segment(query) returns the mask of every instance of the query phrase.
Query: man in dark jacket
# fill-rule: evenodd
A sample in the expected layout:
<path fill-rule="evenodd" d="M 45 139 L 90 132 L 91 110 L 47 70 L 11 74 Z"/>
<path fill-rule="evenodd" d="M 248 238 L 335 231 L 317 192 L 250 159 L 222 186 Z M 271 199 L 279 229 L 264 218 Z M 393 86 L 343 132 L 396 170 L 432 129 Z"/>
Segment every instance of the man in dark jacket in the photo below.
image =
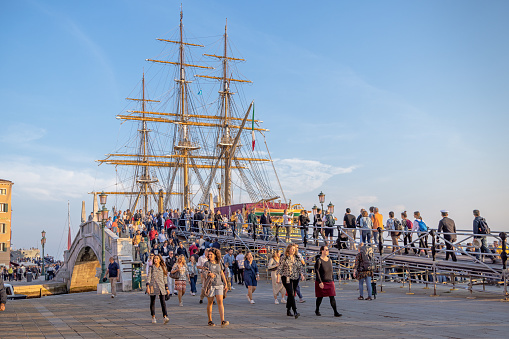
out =
<path fill-rule="evenodd" d="M 266 208 L 264 211 L 264 213 L 260 218 L 260 224 L 262 225 L 263 231 L 263 240 L 269 240 L 269 238 L 271 227 L 272 221 L 270 215 L 267 210 Z"/>
<path fill-rule="evenodd" d="M 257 219 L 254 208 L 252 208 L 250 213 L 249 213 L 247 218 L 248 228 L 248 232 L 250 235 L 252 231 L 253 232 L 256 234 L 257 226 Z"/>
<path fill-rule="evenodd" d="M 480 241 L 481 245 L 480 249 L 481 253 L 490 253 L 492 252 L 488 249 L 487 242 L 487 238 L 486 234 L 487 230 L 484 230 L 481 226 L 480 228 L 481 222 L 481 221 L 486 225 L 487 225 L 486 220 L 482 217 L 480 215 L 480 211 L 478 210 L 474 210 L 473 213 L 474 217 L 475 217 L 473 221 L 473 232 L 476 236 L 473 237 L 479 241 Z M 496 261 L 495 257 L 491 255 L 487 255 L 492 261 L 492 263 L 496 263 Z M 480 255 L 476 255 L 476 259 L 480 259 Z"/>
<path fill-rule="evenodd" d="M 188 253 L 182 242 L 179 245 L 178 249 L 177 247 L 177 257 L 181 255 L 184 255 L 187 260 L 189 258 Z"/>
<path fill-rule="evenodd" d="M 174 256 L 174 252 L 171 250 L 169 250 L 168 254 L 168 258 L 166 259 L 166 263 L 167 271 L 170 273 L 173 267 L 176 262 L 176 257 Z M 175 280 L 172 278 L 168 276 L 168 286 L 171 294 L 176 294 L 175 287 Z"/>
<path fill-rule="evenodd" d="M 456 229 L 454 221 L 448 217 L 448 211 L 444 210 L 441 210 L 441 214 L 443 218 L 439 221 L 438 232 L 449 233 L 452 234 L 444 234 L 444 238 L 446 241 L 446 251 L 447 249 L 445 260 L 447 261 L 450 255 L 453 261 L 457 261 L 456 255 L 453 247 L 451 243 L 455 242 L 457 238 L 455 232 L 456 234 Z"/>
<path fill-rule="evenodd" d="M 197 232 L 196 233 L 200 232 L 200 228 L 204 228 L 202 226 L 202 222 L 204 218 L 204 216 L 201 210 L 196 210 L 195 214 L 194 215 L 194 221 L 193 223 L 194 227 L 193 232 Z"/>
<path fill-rule="evenodd" d="M 5 311 L 5 307 L 7 299 L 7 295 L 6 290 L 4 284 L 3 277 L 0 277 L 0 311 Z"/>

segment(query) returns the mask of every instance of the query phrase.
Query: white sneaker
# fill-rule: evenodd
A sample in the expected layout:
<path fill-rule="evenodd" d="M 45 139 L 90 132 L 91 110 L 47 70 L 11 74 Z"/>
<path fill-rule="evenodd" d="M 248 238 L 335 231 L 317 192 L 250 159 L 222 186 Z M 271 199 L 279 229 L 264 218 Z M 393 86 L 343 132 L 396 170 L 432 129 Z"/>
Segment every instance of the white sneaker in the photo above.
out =
<path fill-rule="evenodd" d="M 250 297 L 248 296 L 250 295 L 246 295 L 247 298 L 249 302 L 251 301 Z"/>
<path fill-rule="evenodd" d="M 303 299 L 300 299 L 299 302 L 300 303 L 304 303 L 307 302 Z"/>
<path fill-rule="evenodd" d="M 179 306 L 182 307 L 183 307 L 183 302 L 179 303 Z"/>
<path fill-rule="evenodd" d="M 275 303 L 276 305 L 280 303 L 279 302 L 276 298 L 275 300 Z"/>
<path fill-rule="evenodd" d="M 286 304 L 287 303 L 286 299 L 282 298 L 281 301 L 282 304 Z"/>
<path fill-rule="evenodd" d="M 234 290 L 236 289 L 232 286 L 231 289 Z"/>
<path fill-rule="evenodd" d="M 156 319 L 154 316 L 152 319 L 152 323 L 154 324 L 157 323 Z"/>
<path fill-rule="evenodd" d="M 164 324 L 167 324 L 170 320 L 166 315 L 164 318 Z"/>
<path fill-rule="evenodd" d="M 250 300 L 251 305 L 252 304 L 255 304 L 255 301 L 254 300 Z"/>

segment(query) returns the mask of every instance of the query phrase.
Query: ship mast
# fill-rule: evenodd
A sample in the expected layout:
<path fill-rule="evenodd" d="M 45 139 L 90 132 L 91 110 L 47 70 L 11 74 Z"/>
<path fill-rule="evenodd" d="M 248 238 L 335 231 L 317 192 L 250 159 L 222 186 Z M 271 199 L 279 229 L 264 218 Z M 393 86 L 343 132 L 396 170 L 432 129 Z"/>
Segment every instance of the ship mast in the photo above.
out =
<path fill-rule="evenodd" d="M 220 170 L 222 187 L 220 194 L 222 204 L 228 205 L 232 203 L 232 171 L 237 170 L 252 201 L 257 201 L 259 196 L 266 197 L 271 193 L 260 176 L 260 168 L 249 170 L 259 162 L 270 162 L 271 159 L 254 157 L 250 148 L 245 155 L 239 140 L 244 131 L 250 130 L 245 125 L 247 115 L 238 116 L 230 89 L 231 83 L 251 83 L 251 81 L 233 78 L 231 71 L 236 68 L 228 63 L 246 60 L 230 57 L 227 29 L 225 24 L 223 44 L 220 48 L 223 55 L 203 54 L 221 60 L 221 74 L 217 76 L 190 73 L 194 68 L 214 70 L 212 67 L 190 64 L 186 63 L 186 52 L 188 48 L 205 46 L 184 41 L 183 13 L 181 9 L 180 14 L 180 22 L 177 32 L 178 38 L 171 40 L 158 38 L 157 40 L 173 44 L 178 48 L 173 55 L 178 55 L 178 60 L 164 60 L 146 59 L 147 61 L 175 67 L 175 85 L 170 93 L 174 93 L 175 102 L 174 110 L 169 112 L 160 112 L 151 110 L 146 103 L 159 101 L 145 99 L 145 74 L 142 81 L 142 98 L 129 100 L 141 101 L 141 110 L 126 110 L 127 114 L 117 115 L 117 119 L 125 121 L 141 121 L 136 154 L 119 152 L 106 155 L 106 159 L 98 160 L 100 164 L 104 163 L 117 166 L 132 166 L 135 170 L 132 192 L 104 192 L 108 194 L 118 194 L 136 196 L 134 204 L 130 204 L 134 210 L 141 198 L 146 212 L 150 207 L 149 201 L 158 194 L 160 203 L 163 195 L 167 195 L 164 204 L 158 204 L 159 209 L 178 206 L 170 205 L 170 196 L 178 195 L 177 201 L 181 208 L 192 208 L 194 195 L 201 191 L 202 200 L 207 199 L 212 188 L 212 183 L 216 181 L 216 169 Z M 192 101 L 189 77 L 192 76 L 219 81 L 219 109 L 217 114 L 197 113 Z M 161 145 L 151 138 L 149 123 L 164 123 L 174 125 L 174 131 L 170 150 L 164 145 L 162 150 L 153 147 Z M 163 190 L 156 191 L 154 184 L 164 185 L 159 180 L 166 177 Z M 196 180 L 200 188 L 192 192 L 191 185 Z M 167 138 L 156 129 L 154 139 L 160 135 Z M 269 131 L 264 128 L 256 127 L 255 131 Z M 155 176 L 154 168 L 158 170 L 159 181 Z M 210 144 L 212 134 L 215 140 Z M 262 122 L 255 119 L 256 124 Z"/>
<path fill-rule="evenodd" d="M 142 175 L 137 179 L 137 183 L 139 183 L 141 189 L 139 194 L 132 208 L 135 209 L 140 195 L 143 197 L 144 203 L 144 211 L 148 211 L 149 198 L 149 194 L 152 190 L 150 184 L 156 183 L 159 180 L 150 178 L 149 166 L 147 166 L 148 160 L 148 134 L 150 131 L 147 127 L 147 122 L 144 118 L 142 121 L 142 129 L 138 131 L 141 133 L 141 143 L 140 147 L 141 153 L 142 171 Z M 143 72 L 142 83 L 142 111 L 145 112 L 146 110 L 145 87 L 145 76 Z M 145 118 L 145 114 L 143 113 L 142 117 Z"/>
<path fill-rule="evenodd" d="M 222 97 L 223 113 L 224 120 L 223 129 L 223 137 L 219 146 L 226 148 L 225 153 L 227 155 L 224 159 L 223 180 L 224 178 L 224 194 L 223 203 L 227 206 L 231 204 L 231 168 L 232 158 L 235 152 L 229 151 L 233 144 L 230 135 L 230 131 L 228 117 L 228 111 L 231 93 L 229 89 L 229 81 L 227 75 L 228 69 L 227 46 L 227 22 L 226 20 L 224 36 L 224 56 L 222 64 L 223 68 L 222 90 L 220 93 Z"/>

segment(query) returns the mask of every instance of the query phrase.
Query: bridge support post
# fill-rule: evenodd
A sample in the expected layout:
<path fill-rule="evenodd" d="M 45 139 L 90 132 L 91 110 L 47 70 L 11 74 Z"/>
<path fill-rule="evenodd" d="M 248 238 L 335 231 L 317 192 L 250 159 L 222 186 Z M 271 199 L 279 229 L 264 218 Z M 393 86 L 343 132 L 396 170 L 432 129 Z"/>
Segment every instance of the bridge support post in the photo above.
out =
<path fill-rule="evenodd" d="M 409 295 L 413 295 L 414 294 L 411 290 L 411 277 L 408 266 L 407 268 L 407 272 L 409 280 L 408 279 L 409 283 L 408 285 L 409 287 L 409 291 L 405 294 Z"/>
<path fill-rule="evenodd" d="M 425 271 L 425 287 L 422 289 L 429 289 L 428 285 L 429 281 L 429 272 L 427 268 Z"/>
<path fill-rule="evenodd" d="M 433 265 L 433 271 L 432 269 L 433 279 L 434 291 L 432 295 L 429 296 L 433 297 L 438 297 L 436 288 L 437 288 L 436 270 L 436 263 L 434 260 Z"/>
<path fill-rule="evenodd" d="M 506 254 L 507 246 L 507 236 L 505 232 L 501 232 L 499 235 L 502 241 L 502 251 L 500 256 L 502 261 L 503 270 L 504 290 L 504 299 L 501 300 L 504 301 L 509 301 L 509 295 L 507 291 L 507 268 L 506 264 L 507 260 L 507 252 Z"/>
<path fill-rule="evenodd" d="M 451 277 L 453 288 L 449 290 L 451 291 L 454 291 L 459 290 L 455 287 L 456 281 L 456 280 L 454 272 L 451 273 Z"/>

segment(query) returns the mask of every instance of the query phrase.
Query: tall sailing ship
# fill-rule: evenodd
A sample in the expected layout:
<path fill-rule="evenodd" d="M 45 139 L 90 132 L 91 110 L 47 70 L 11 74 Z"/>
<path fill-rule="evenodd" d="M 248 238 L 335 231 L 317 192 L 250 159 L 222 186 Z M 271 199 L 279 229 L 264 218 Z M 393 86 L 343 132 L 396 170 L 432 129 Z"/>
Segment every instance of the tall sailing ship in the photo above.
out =
<path fill-rule="evenodd" d="M 157 96 L 148 89 L 144 73 L 141 82 L 138 97 L 126 99 L 136 107 L 129 106 L 125 113 L 117 115 L 117 119 L 130 123 L 133 130 L 127 142 L 98 162 L 115 166 L 117 175 L 116 188 L 104 193 L 116 195 L 117 199 L 116 205 L 133 210 L 139 209 L 159 211 L 178 208 L 192 208 L 205 205 L 210 208 L 227 208 L 237 202 L 233 209 L 256 207 L 259 212 L 266 207 L 279 210 L 289 207 L 279 184 L 280 195 L 272 188 L 271 177 L 279 183 L 268 148 L 264 151 L 259 143 L 255 143 L 256 135 L 260 141 L 269 130 L 261 127 L 262 121 L 255 119 L 254 102 L 248 104 L 242 96 L 242 85 L 252 83 L 238 75 L 237 65 L 246 60 L 233 56 L 226 24 L 223 36 L 214 54 L 204 53 L 197 58 L 195 51 L 206 46 L 187 40 L 181 11 L 179 25 L 170 39 L 156 39 L 168 46 L 157 58 L 146 60 L 158 67 L 149 84 L 159 88 Z"/>

